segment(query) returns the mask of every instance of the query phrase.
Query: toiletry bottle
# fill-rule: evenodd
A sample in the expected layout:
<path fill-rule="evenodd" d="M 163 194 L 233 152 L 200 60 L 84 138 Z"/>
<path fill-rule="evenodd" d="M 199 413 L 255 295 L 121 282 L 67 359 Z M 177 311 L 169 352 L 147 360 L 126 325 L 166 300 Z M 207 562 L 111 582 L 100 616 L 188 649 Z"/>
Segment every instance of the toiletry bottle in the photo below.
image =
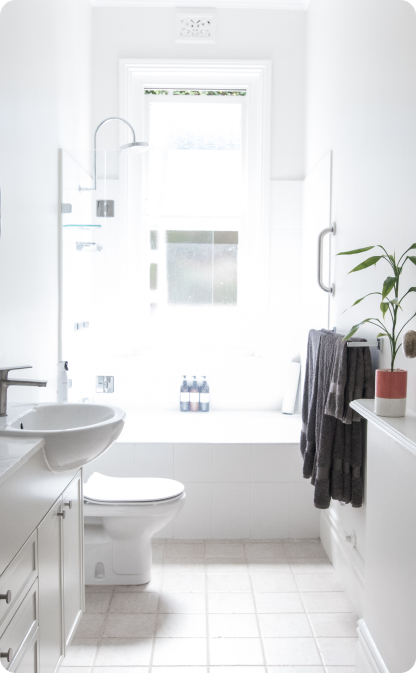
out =
<path fill-rule="evenodd" d="M 190 408 L 191 412 L 195 412 L 199 411 L 199 396 L 200 398 L 199 389 L 197 383 L 196 376 L 194 376 L 193 379 L 192 386 L 190 390 Z"/>
<path fill-rule="evenodd" d="M 68 367 L 68 361 L 60 361 L 58 364 L 58 370 L 57 393 L 57 399 L 58 403 L 68 403 L 68 373 L 67 375 Z"/>
<path fill-rule="evenodd" d="M 208 412 L 210 404 L 210 396 L 209 387 L 207 383 L 206 376 L 203 376 L 203 383 L 200 389 L 200 412 Z"/>
<path fill-rule="evenodd" d="M 186 379 L 186 375 L 184 375 L 182 384 L 180 390 L 180 411 L 185 412 L 190 410 L 190 396 L 188 384 Z"/>

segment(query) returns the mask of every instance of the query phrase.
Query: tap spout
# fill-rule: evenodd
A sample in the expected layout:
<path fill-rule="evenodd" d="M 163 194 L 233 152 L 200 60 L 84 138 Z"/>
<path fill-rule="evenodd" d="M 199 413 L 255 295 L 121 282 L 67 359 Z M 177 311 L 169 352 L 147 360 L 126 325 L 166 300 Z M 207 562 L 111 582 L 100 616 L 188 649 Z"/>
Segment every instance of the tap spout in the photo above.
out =
<path fill-rule="evenodd" d="M 0 385 L 6 385 L 7 387 L 12 386 L 23 386 L 42 387 L 47 387 L 47 380 L 21 379 L 13 379 L 1 380 L 0 378 Z"/>

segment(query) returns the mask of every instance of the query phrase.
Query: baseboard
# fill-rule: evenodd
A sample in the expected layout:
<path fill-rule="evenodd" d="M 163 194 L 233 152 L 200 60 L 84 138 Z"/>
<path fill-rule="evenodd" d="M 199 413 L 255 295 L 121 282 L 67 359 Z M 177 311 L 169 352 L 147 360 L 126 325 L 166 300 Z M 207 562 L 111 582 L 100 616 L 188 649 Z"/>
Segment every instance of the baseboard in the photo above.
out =
<path fill-rule="evenodd" d="M 357 631 L 359 640 L 358 641 L 357 661 L 356 668 L 356 673 L 389 673 L 389 672 L 381 656 L 363 619 L 360 619 L 358 623 Z"/>
<path fill-rule="evenodd" d="M 364 593 L 365 577 L 365 566 L 363 561 L 354 547 L 346 541 L 344 531 L 339 529 L 337 523 L 330 510 L 326 510 L 321 513 L 320 530 L 322 543 L 329 558 L 339 578 L 342 583 L 351 602 L 359 618 L 363 616 Z"/>

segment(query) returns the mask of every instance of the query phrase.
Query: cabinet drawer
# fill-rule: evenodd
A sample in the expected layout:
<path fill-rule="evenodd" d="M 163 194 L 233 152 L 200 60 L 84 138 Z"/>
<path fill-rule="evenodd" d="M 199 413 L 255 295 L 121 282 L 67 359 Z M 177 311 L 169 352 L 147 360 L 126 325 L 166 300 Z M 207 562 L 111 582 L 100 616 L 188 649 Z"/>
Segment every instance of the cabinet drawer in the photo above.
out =
<path fill-rule="evenodd" d="M 5 630 L 0 636 L 0 651 L 3 653 L 12 650 L 12 658 L 10 662 L 3 658 L 2 662 L 4 669 L 12 671 L 22 653 L 32 638 L 38 626 L 38 581 L 36 580 L 21 603 L 17 608 Z"/>
<path fill-rule="evenodd" d="M 39 628 L 22 654 L 21 658 L 16 663 L 16 667 L 13 666 L 10 670 L 10 673 L 39 673 Z"/>
<path fill-rule="evenodd" d="M 0 625 L 7 614 L 12 609 L 17 599 L 23 595 L 32 584 L 37 576 L 37 532 L 35 531 L 25 544 L 0 577 L 0 596 L 6 596 L 10 591 L 11 600 L 8 604 L 6 598 L 0 599 Z M 0 633 L 3 628 L 0 626 Z"/>

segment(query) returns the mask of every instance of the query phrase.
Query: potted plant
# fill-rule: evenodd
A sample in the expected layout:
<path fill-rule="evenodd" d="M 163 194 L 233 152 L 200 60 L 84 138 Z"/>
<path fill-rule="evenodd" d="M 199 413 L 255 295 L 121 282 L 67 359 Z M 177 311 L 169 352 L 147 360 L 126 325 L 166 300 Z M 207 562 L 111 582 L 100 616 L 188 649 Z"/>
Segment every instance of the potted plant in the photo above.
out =
<path fill-rule="evenodd" d="M 391 274 L 385 279 L 381 292 L 371 292 L 356 301 L 352 306 L 356 306 L 367 297 L 371 295 L 380 295 L 381 299 L 380 308 L 382 315 L 382 320 L 375 318 L 368 318 L 353 326 L 348 334 L 344 337 L 345 341 L 351 338 L 363 324 L 369 323 L 381 330 L 376 337 L 387 337 L 390 343 L 391 353 L 391 364 L 390 369 L 376 369 L 375 413 L 380 416 L 399 417 L 405 415 L 406 409 L 407 379 L 407 371 L 394 368 L 395 362 L 401 343 L 400 336 L 404 328 L 416 315 L 416 312 L 408 319 L 400 329 L 398 323 L 399 313 L 402 309 L 402 301 L 411 293 L 416 292 L 416 287 L 411 287 L 400 297 L 399 291 L 400 279 L 404 266 L 408 260 L 416 265 L 416 257 L 406 254 L 416 248 L 415 242 L 403 254 L 397 262 L 395 252 L 392 256 L 380 245 L 367 247 L 350 251 L 338 253 L 340 255 L 353 255 L 369 251 L 375 248 L 380 248 L 384 254 L 371 256 L 353 269 L 349 273 L 361 271 L 375 265 L 381 260 L 385 260 L 391 268 Z M 390 326 L 386 326 L 386 322 L 390 322 Z"/>

